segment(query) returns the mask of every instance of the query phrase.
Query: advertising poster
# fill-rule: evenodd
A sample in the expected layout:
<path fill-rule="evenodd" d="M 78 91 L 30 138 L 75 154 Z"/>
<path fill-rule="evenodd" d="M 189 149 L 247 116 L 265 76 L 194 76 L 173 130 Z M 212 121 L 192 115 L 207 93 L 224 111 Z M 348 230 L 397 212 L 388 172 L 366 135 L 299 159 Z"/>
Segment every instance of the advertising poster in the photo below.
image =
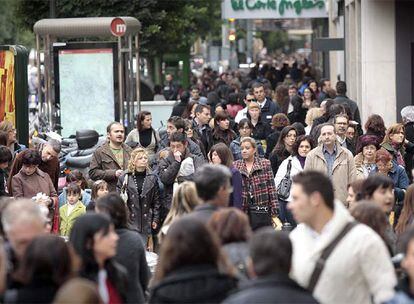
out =
<path fill-rule="evenodd" d="M 14 58 L 14 54 L 10 51 L 0 50 L 0 121 L 6 120 L 12 122 L 15 127 L 15 85 L 14 76 L 15 72 L 14 69 L 15 65 Z"/>

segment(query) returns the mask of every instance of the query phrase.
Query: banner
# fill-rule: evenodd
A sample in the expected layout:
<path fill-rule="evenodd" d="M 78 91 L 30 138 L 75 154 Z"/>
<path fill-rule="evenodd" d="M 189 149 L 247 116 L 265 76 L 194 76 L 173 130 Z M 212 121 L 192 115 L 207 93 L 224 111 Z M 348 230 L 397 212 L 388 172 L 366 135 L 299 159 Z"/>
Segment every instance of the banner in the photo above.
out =
<path fill-rule="evenodd" d="M 6 50 L 0 50 L 0 121 L 6 120 L 12 122 L 13 126 L 15 126 L 15 67 L 14 56 L 13 52 Z"/>
<path fill-rule="evenodd" d="M 227 19 L 231 18 L 238 19 L 279 19 L 302 18 L 328 18 L 328 11 L 326 5 L 325 0 L 222 0 L 222 18 Z"/>

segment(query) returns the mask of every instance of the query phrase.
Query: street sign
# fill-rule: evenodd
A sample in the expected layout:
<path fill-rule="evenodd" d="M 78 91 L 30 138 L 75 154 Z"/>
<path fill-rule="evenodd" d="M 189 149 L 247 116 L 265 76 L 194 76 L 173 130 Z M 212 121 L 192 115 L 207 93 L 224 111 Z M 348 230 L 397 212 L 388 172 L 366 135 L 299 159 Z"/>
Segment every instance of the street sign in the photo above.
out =
<path fill-rule="evenodd" d="M 127 28 L 127 27 L 124 21 L 120 18 L 114 18 L 111 23 L 111 32 L 114 36 L 119 37 L 125 35 Z"/>
<path fill-rule="evenodd" d="M 302 18 L 328 18 L 328 11 L 324 0 L 222 0 L 222 18 L 225 19 L 233 18 L 238 19 L 279 19 Z"/>

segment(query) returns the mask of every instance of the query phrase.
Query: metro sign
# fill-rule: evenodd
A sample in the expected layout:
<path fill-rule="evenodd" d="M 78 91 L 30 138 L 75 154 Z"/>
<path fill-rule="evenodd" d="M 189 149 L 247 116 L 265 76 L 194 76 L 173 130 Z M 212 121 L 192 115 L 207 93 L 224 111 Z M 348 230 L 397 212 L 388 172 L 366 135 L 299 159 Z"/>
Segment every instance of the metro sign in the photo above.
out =
<path fill-rule="evenodd" d="M 120 37 L 126 34 L 127 27 L 123 19 L 119 18 L 114 18 L 111 23 L 110 28 L 111 26 L 111 33 L 115 36 Z"/>

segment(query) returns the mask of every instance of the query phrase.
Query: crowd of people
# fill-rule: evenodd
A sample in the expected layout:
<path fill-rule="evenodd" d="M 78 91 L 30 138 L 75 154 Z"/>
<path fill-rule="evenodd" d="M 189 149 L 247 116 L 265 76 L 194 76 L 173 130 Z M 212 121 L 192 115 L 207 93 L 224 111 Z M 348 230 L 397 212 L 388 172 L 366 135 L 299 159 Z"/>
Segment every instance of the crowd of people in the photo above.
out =
<path fill-rule="evenodd" d="M 8 122 L 0 122 L 0 204 L 2 241 L 0 245 L 0 294 L 4 303 L 250 303 L 254 302 L 295 303 L 414 303 L 414 187 L 412 181 L 414 146 L 414 105 L 401 110 L 402 122 L 387 126 L 379 114 L 372 114 L 363 124 L 356 102 L 346 96 L 346 82 L 338 81 L 334 90 L 328 78 L 316 81 L 305 71 L 295 82 L 290 75 L 297 75 L 296 66 L 281 73 L 265 65 L 243 77 L 237 72 L 218 75 L 207 68 L 188 90 L 177 91 L 169 77 L 169 93 L 180 98 L 167 121 L 165 130 L 153 129 L 151 112 L 143 111 L 137 115 L 135 128 L 127 134 L 121 122 L 111 122 L 107 128 L 107 141 L 92 154 L 88 177 L 76 170 L 66 174 L 66 187 L 58 189 L 60 144 L 54 140 L 28 149 L 17 142 L 15 128 Z M 156 267 L 151 272 L 147 259 L 148 251 L 158 255 Z M 400 252 L 404 257 L 395 263 Z"/>

